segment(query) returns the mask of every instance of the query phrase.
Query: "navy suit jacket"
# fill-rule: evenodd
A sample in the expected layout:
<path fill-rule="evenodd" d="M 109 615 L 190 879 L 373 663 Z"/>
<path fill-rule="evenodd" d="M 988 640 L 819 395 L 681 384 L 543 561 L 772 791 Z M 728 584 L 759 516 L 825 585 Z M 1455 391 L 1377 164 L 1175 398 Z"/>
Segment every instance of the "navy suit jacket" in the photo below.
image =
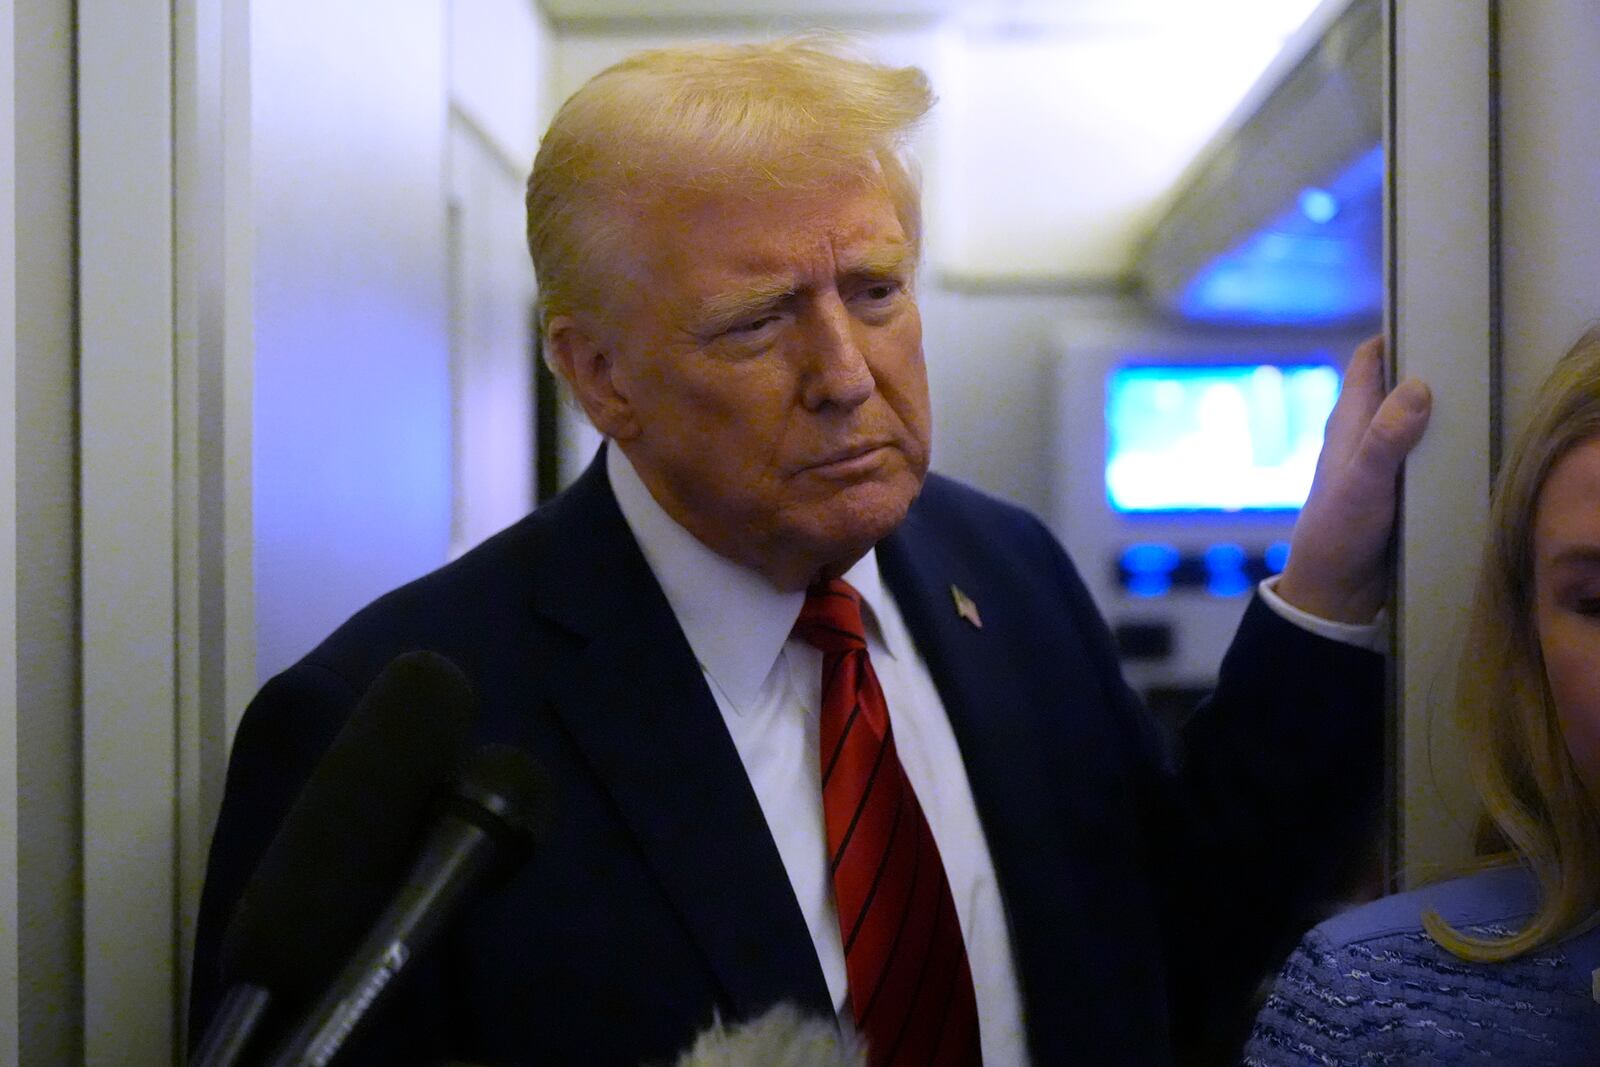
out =
<path fill-rule="evenodd" d="M 351 1047 L 358 1062 L 667 1063 L 714 1019 L 743 1020 L 782 1000 L 827 1015 L 830 999 L 806 927 L 752 788 L 689 646 L 618 509 L 600 461 L 562 496 L 455 562 L 376 601 L 262 690 L 245 715 L 235 743 L 199 920 L 192 1027 L 201 1029 L 219 1000 L 218 941 L 243 885 L 305 778 L 367 685 L 393 656 L 418 647 L 442 652 L 465 670 L 482 702 L 476 737 L 529 749 L 555 778 L 559 801 L 548 841 L 507 883 L 469 908 Z M 1381 657 L 1310 636 L 1256 603 L 1248 611 L 1211 702 L 1188 723 L 1181 747 L 1164 734 L 1123 682 L 1108 631 L 1065 553 L 1035 518 L 948 480 L 932 475 L 902 526 L 877 547 L 882 572 L 940 692 L 962 753 L 1004 900 L 1034 1062 L 1168 1063 L 1173 1039 L 1242 1004 L 1254 979 L 1293 943 L 1305 901 L 1314 898 L 1373 795 L 1381 756 Z M 952 585 L 980 606 L 981 629 L 956 614 Z"/>

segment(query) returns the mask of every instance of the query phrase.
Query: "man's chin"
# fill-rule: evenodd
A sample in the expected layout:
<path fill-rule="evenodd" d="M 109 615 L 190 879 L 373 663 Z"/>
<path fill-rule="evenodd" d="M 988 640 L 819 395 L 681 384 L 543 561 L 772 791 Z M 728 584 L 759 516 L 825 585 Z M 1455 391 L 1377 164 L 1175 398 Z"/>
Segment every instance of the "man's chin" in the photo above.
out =
<path fill-rule="evenodd" d="M 903 522 L 916 495 L 915 489 L 908 491 L 906 486 L 869 485 L 852 487 L 837 494 L 830 504 L 806 524 L 804 539 L 812 543 L 818 556 L 830 559 L 848 559 L 853 562 L 896 529 Z"/>

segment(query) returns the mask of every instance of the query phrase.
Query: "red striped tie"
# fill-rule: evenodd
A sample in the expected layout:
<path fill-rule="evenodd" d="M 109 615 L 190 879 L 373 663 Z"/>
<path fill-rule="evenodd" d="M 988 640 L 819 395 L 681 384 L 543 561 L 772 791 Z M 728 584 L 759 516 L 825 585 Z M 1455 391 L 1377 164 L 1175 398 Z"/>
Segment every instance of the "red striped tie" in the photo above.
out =
<path fill-rule="evenodd" d="M 858 592 L 842 580 L 831 580 L 810 589 L 794 633 L 824 653 L 820 739 L 824 809 L 835 899 L 843 938 L 851 1006 L 858 1027 L 867 1039 L 871 1067 L 980 1064 L 981 1055 L 973 984 L 949 885 L 931 831 L 896 755 L 885 699 L 867 655 Z"/>

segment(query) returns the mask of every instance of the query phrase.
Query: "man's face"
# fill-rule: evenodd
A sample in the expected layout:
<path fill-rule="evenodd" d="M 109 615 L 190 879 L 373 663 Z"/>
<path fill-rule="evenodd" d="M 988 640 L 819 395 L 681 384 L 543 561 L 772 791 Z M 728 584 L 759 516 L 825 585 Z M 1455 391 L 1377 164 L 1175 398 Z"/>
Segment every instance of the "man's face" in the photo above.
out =
<path fill-rule="evenodd" d="M 1535 613 L 1546 673 L 1567 746 L 1590 793 L 1600 800 L 1600 438 L 1592 439 L 1567 453 L 1552 469 L 1540 493 L 1534 524 Z"/>
<path fill-rule="evenodd" d="M 827 567 L 843 569 L 899 524 L 920 488 L 929 462 L 931 423 L 919 314 L 912 294 L 913 252 L 884 189 L 863 179 L 844 179 L 820 189 L 753 194 L 684 192 L 658 200 L 629 239 L 636 254 L 627 287 L 596 338 L 605 375 L 577 390 L 600 429 L 618 442 L 664 509 L 711 549 L 760 571 L 780 588 L 802 588 Z M 587 395 L 596 386 L 613 394 L 596 406 Z"/>

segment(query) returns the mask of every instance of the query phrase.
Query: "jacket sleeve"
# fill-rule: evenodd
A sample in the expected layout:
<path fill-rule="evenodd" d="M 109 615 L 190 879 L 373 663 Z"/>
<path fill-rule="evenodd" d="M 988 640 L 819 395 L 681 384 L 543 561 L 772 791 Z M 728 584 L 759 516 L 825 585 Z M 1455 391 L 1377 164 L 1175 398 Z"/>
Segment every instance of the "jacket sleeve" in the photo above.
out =
<path fill-rule="evenodd" d="M 1175 735 L 1148 710 L 1124 680 L 1112 636 L 1064 551 L 1054 545 L 1061 594 L 1070 605 L 1100 686 L 1120 720 L 1132 762 L 1145 863 L 1157 897 L 1174 1046 L 1202 1063 L 1237 1049 L 1248 1030 L 1257 991 L 1306 929 L 1318 922 L 1371 852 L 1382 779 L 1384 658 L 1376 653 L 1315 635 L 1282 618 L 1257 597 L 1250 603 L 1223 662 L 1214 691 Z"/>

